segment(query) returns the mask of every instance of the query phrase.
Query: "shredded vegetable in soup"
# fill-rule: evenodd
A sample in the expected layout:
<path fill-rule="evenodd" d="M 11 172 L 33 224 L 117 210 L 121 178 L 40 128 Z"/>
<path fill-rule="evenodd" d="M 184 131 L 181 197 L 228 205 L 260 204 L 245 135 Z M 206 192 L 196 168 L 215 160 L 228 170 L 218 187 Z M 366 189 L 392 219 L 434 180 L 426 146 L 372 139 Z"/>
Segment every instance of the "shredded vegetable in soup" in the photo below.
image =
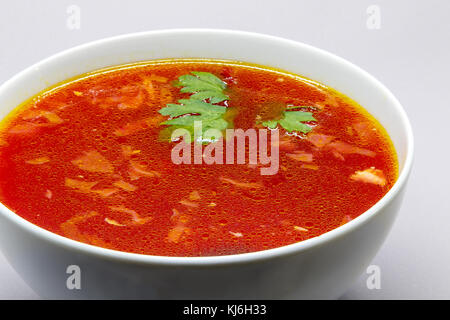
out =
<path fill-rule="evenodd" d="M 380 124 L 358 104 L 329 87 L 300 76 L 262 66 L 230 61 L 173 59 L 119 66 L 86 74 L 62 83 L 39 94 L 18 107 L 0 125 L 0 201 L 18 215 L 38 226 L 67 238 L 108 249 L 159 256 L 208 256 L 246 253 L 284 246 L 319 236 L 344 224 L 364 213 L 387 193 L 397 179 L 397 158 L 390 139 Z"/>

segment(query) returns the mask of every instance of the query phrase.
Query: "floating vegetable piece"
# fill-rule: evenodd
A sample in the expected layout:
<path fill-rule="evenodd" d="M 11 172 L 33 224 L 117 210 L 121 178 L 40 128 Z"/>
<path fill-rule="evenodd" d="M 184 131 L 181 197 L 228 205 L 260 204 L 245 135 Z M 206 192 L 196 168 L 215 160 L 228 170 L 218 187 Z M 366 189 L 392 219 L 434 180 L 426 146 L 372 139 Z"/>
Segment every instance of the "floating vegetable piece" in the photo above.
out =
<path fill-rule="evenodd" d="M 81 156 L 72 161 L 72 164 L 78 167 L 83 170 L 91 172 L 104 173 L 113 173 L 114 169 L 112 165 L 109 160 L 108 160 L 96 150 L 92 150 L 87 152 L 86 152 Z"/>
<path fill-rule="evenodd" d="M 350 177 L 351 179 L 356 181 L 374 184 L 381 186 L 385 186 L 386 184 L 386 179 L 382 170 L 376 169 L 373 167 L 361 171 L 357 171 Z"/>

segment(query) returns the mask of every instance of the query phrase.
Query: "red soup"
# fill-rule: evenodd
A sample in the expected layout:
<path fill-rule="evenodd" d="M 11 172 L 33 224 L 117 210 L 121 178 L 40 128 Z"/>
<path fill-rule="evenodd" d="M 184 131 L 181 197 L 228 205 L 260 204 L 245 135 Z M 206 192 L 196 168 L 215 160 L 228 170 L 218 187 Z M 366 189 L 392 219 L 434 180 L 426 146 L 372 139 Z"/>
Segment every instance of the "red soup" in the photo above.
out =
<path fill-rule="evenodd" d="M 202 60 L 167 60 L 120 66 L 83 75 L 42 92 L 20 106 L 0 124 L 0 201 L 21 217 L 42 228 L 71 239 L 100 247 L 129 252 L 165 256 L 205 256 L 244 253 L 279 247 L 315 237 L 338 227 L 361 215 L 385 195 L 397 179 L 397 158 L 389 137 L 377 121 L 353 101 L 330 88 L 302 77 L 266 67 L 226 61 Z M 245 159 L 231 163 L 224 160 L 230 153 L 210 152 L 216 161 L 208 162 L 206 152 L 194 159 L 195 148 L 201 151 L 235 139 L 225 135 L 237 129 L 248 133 L 244 150 Z M 261 169 L 270 166 L 261 162 L 261 155 L 250 161 L 252 131 L 268 133 L 267 141 L 258 136 L 259 149 L 263 144 L 273 158 L 274 171 L 263 175 Z M 175 148 L 178 155 L 184 153 L 184 161 L 174 161 Z M 206 138 L 208 129 L 215 130 L 215 136 Z M 203 125 L 198 131 L 195 122 Z M 175 129 L 183 130 L 177 137 Z"/>

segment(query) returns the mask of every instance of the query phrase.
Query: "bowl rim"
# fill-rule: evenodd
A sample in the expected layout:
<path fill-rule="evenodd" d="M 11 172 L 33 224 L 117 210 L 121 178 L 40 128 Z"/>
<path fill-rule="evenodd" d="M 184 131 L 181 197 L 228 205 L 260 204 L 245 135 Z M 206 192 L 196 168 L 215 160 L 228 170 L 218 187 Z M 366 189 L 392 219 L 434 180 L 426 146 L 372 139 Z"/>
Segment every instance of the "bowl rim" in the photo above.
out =
<path fill-rule="evenodd" d="M 181 34 L 213 35 L 218 34 L 233 37 L 249 37 L 305 49 L 341 64 L 366 78 L 375 87 L 379 90 L 393 103 L 401 119 L 401 124 L 405 131 L 406 139 L 406 154 L 404 163 L 397 180 L 389 191 L 373 206 L 351 221 L 319 236 L 288 245 L 260 251 L 239 254 L 199 257 L 185 257 L 159 256 L 125 252 L 100 247 L 76 241 L 57 234 L 40 227 L 30 222 L 16 214 L 0 202 L 0 214 L 26 232 L 30 233 L 36 237 L 68 250 L 108 260 L 126 263 L 167 266 L 215 266 L 258 262 L 295 254 L 317 247 L 344 236 L 363 225 L 375 216 L 379 211 L 393 200 L 406 183 L 412 167 L 414 150 L 414 139 L 411 125 L 404 109 L 392 93 L 379 81 L 373 76 L 361 68 L 342 58 L 329 52 L 304 43 L 275 36 L 245 31 L 221 29 L 184 28 L 182 29 L 168 29 L 130 33 L 101 39 L 93 41 L 64 50 L 38 62 L 18 73 L 0 86 L 0 94 L 15 82 L 34 70 L 39 69 L 49 62 L 63 57 L 68 54 L 113 42 L 135 37 L 159 36 Z"/>

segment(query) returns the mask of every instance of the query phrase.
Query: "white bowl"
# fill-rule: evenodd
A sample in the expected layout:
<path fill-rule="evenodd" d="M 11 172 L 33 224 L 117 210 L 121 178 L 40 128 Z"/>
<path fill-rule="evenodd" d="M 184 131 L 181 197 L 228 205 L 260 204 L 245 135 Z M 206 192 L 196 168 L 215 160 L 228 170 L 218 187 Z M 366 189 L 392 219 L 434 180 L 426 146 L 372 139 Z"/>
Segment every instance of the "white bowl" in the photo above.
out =
<path fill-rule="evenodd" d="M 47 231 L 23 219 L 0 204 L 0 248 L 12 266 L 35 292 L 44 298 L 128 298 L 249 299 L 318 298 L 325 299 L 339 297 L 366 268 L 381 246 L 393 223 L 399 208 L 412 163 L 413 153 L 413 137 L 411 127 L 403 109 L 391 92 L 369 74 L 345 60 L 326 52 L 301 43 L 260 34 L 222 30 L 188 29 L 137 33 L 97 41 L 59 53 L 21 72 L 0 87 L 0 119 L 25 100 L 49 86 L 80 74 L 109 66 L 146 60 L 168 58 L 208 58 L 236 60 L 274 67 L 311 78 L 334 88 L 355 100 L 380 121 L 391 137 L 398 155 L 400 172 L 398 180 L 389 192 L 369 210 L 347 224 L 317 237 L 287 246 L 258 252 L 234 255 L 209 257 L 167 257 L 143 255 L 114 251 L 74 241 Z M 81 268 L 81 289 L 70 290 L 65 286 L 69 275 L 66 271 L 71 264 Z"/>

